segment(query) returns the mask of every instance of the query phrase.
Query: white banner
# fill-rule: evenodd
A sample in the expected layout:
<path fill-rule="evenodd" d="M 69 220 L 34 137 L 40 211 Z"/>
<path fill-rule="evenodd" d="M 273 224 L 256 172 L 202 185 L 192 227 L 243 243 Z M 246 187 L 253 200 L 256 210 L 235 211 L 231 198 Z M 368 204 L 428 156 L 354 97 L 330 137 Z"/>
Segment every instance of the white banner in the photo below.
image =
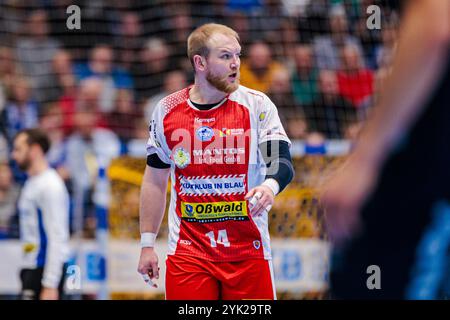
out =
<path fill-rule="evenodd" d="M 139 241 L 115 240 L 109 240 L 108 251 L 106 262 L 96 242 L 92 241 L 83 241 L 78 244 L 74 242 L 71 243 L 73 252 L 69 270 L 67 275 L 66 288 L 66 293 L 97 293 L 107 277 L 108 292 L 134 293 L 145 292 L 164 293 L 165 263 L 167 248 L 166 240 L 156 242 L 156 249 L 159 257 L 160 279 L 156 281 L 158 288 L 151 287 L 145 283 L 137 270 L 140 252 Z M 330 248 L 327 242 L 314 239 L 271 239 L 276 289 L 280 291 L 302 292 L 313 291 L 321 291 L 327 288 L 328 271 Z M 21 246 L 19 241 L 4 240 L 0 242 L 0 256 L 2 260 L 0 264 L 0 294 L 17 294 L 20 289 L 19 273 L 21 260 Z"/>

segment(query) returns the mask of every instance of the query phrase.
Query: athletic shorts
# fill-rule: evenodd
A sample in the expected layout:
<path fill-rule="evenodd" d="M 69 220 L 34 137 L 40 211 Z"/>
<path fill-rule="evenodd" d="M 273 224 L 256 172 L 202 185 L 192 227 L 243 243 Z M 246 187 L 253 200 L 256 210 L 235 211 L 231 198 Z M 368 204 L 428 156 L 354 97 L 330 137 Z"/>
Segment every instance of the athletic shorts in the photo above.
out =
<path fill-rule="evenodd" d="M 20 279 L 22 284 L 21 295 L 21 300 L 39 300 L 40 294 L 42 289 L 42 285 L 43 271 L 44 271 L 43 267 L 32 269 L 22 269 L 20 272 Z M 64 265 L 62 277 L 58 287 L 60 301 L 63 297 L 63 292 L 66 267 Z"/>
<path fill-rule="evenodd" d="M 166 261 L 166 300 L 232 300 L 255 299 L 276 300 L 276 293 L 274 284 L 272 264 L 270 260 L 256 259 L 251 259 L 233 262 L 213 262 L 204 260 L 189 256 L 177 255 L 169 255 Z"/>

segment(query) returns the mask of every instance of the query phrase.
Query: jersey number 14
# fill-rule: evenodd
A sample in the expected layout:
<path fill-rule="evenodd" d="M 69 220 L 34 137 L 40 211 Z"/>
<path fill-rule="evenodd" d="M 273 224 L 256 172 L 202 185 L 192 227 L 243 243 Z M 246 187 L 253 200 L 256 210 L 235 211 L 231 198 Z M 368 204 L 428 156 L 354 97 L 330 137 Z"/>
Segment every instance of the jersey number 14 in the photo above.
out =
<path fill-rule="evenodd" d="M 227 233 L 225 229 L 221 230 L 218 231 L 217 241 L 215 238 L 214 231 L 211 231 L 205 234 L 207 235 L 210 240 L 210 244 L 213 248 L 217 247 L 217 244 L 221 244 L 226 247 L 230 247 L 230 243 L 228 239 Z"/>

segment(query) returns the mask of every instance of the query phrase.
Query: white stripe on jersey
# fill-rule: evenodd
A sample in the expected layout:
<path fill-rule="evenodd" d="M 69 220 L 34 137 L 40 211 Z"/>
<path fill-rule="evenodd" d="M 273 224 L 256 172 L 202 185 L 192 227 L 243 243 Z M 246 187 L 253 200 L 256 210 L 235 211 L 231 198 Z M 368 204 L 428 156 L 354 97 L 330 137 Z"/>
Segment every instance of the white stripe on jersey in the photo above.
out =
<path fill-rule="evenodd" d="M 177 194 L 175 188 L 175 174 L 173 170 L 171 172 L 171 196 L 169 208 L 168 213 L 169 235 L 168 240 L 168 254 L 174 255 L 175 253 L 180 234 L 181 219 L 177 216 L 176 212 Z"/>

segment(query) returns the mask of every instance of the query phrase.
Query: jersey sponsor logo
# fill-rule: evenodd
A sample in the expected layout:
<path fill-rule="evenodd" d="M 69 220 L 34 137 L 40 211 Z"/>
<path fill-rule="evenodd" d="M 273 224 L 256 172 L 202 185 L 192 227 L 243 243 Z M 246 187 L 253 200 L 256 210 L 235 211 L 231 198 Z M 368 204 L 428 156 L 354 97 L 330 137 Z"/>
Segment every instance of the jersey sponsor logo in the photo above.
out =
<path fill-rule="evenodd" d="M 27 243 L 25 244 L 24 244 L 22 248 L 23 248 L 23 251 L 26 255 L 26 253 L 30 253 L 37 250 L 37 245 L 32 243 Z"/>
<path fill-rule="evenodd" d="M 196 130 L 196 136 L 199 140 L 204 142 L 207 141 L 211 141 L 211 140 L 214 136 L 214 130 L 210 127 L 206 126 L 202 126 Z"/>
<path fill-rule="evenodd" d="M 209 124 L 214 122 L 216 121 L 215 117 L 203 119 L 196 117 L 194 119 L 195 124 L 196 123 L 205 123 Z"/>
<path fill-rule="evenodd" d="M 181 169 L 183 169 L 189 165 L 190 163 L 190 154 L 183 148 L 181 147 L 176 149 L 173 155 L 174 161 L 177 167 Z"/>
<path fill-rule="evenodd" d="M 185 245 L 190 246 L 192 243 L 192 241 L 188 240 L 179 240 L 179 243 Z"/>
<path fill-rule="evenodd" d="M 161 144 L 159 142 L 157 138 L 157 128 L 155 120 L 152 120 L 149 127 L 149 130 L 151 133 L 156 146 L 159 148 L 161 148 Z"/>
<path fill-rule="evenodd" d="M 259 121 L 261 121 L 261 122 L 265 120 L 266 116 L 266 112 L 264 111 L 260 113 L 259 116 Z"/>
<path fill-rule="evenodd" d="M 182 218 L 183 218 L 190 222 L 199 222 L 203 223 L 208 222 L 218 222 L 230 220 L 235 220 L 240 221 L 249 219 L 248 218 L 246 201 L 233 201 L 229 202 L 211 202 L 195 203 L 181 202 L 181 208 Z"/>
<path fill-rule="evenodd" d="M 219 148 L 197 149 L 193 149 L 194 163 L 199 164 L 229 164 L 244 163 L 245 159 L 244 155 L 245 153 L 245 148 Z"/>
<path fill-rule="evenodd" d="M 193 154 L 194 156 L 217 155 L 241 154 L 245 154 L 245 148 L 241 147 L 243 148 L 221 148 L 207 149 L 203 149 L 193 150 Z"/>
<path fill-rule="evenodd" d="M 201 195 L 229 195 L 242 194 L 246 192 L 245 177 L 245 173 L 240 175 L 198 176 L 190 177 L 179 176 L 179 181 L 181 189 L 180 195 L 186 195 L 190 196 Z"/>
<path fill-rule="evenodd" d="M 244 129 L 242 128 L 222 128 L 222 129 L 219 133 L 220 137 L 230 136 L 234 136 L 243 135 L 244 133 Z"/>

